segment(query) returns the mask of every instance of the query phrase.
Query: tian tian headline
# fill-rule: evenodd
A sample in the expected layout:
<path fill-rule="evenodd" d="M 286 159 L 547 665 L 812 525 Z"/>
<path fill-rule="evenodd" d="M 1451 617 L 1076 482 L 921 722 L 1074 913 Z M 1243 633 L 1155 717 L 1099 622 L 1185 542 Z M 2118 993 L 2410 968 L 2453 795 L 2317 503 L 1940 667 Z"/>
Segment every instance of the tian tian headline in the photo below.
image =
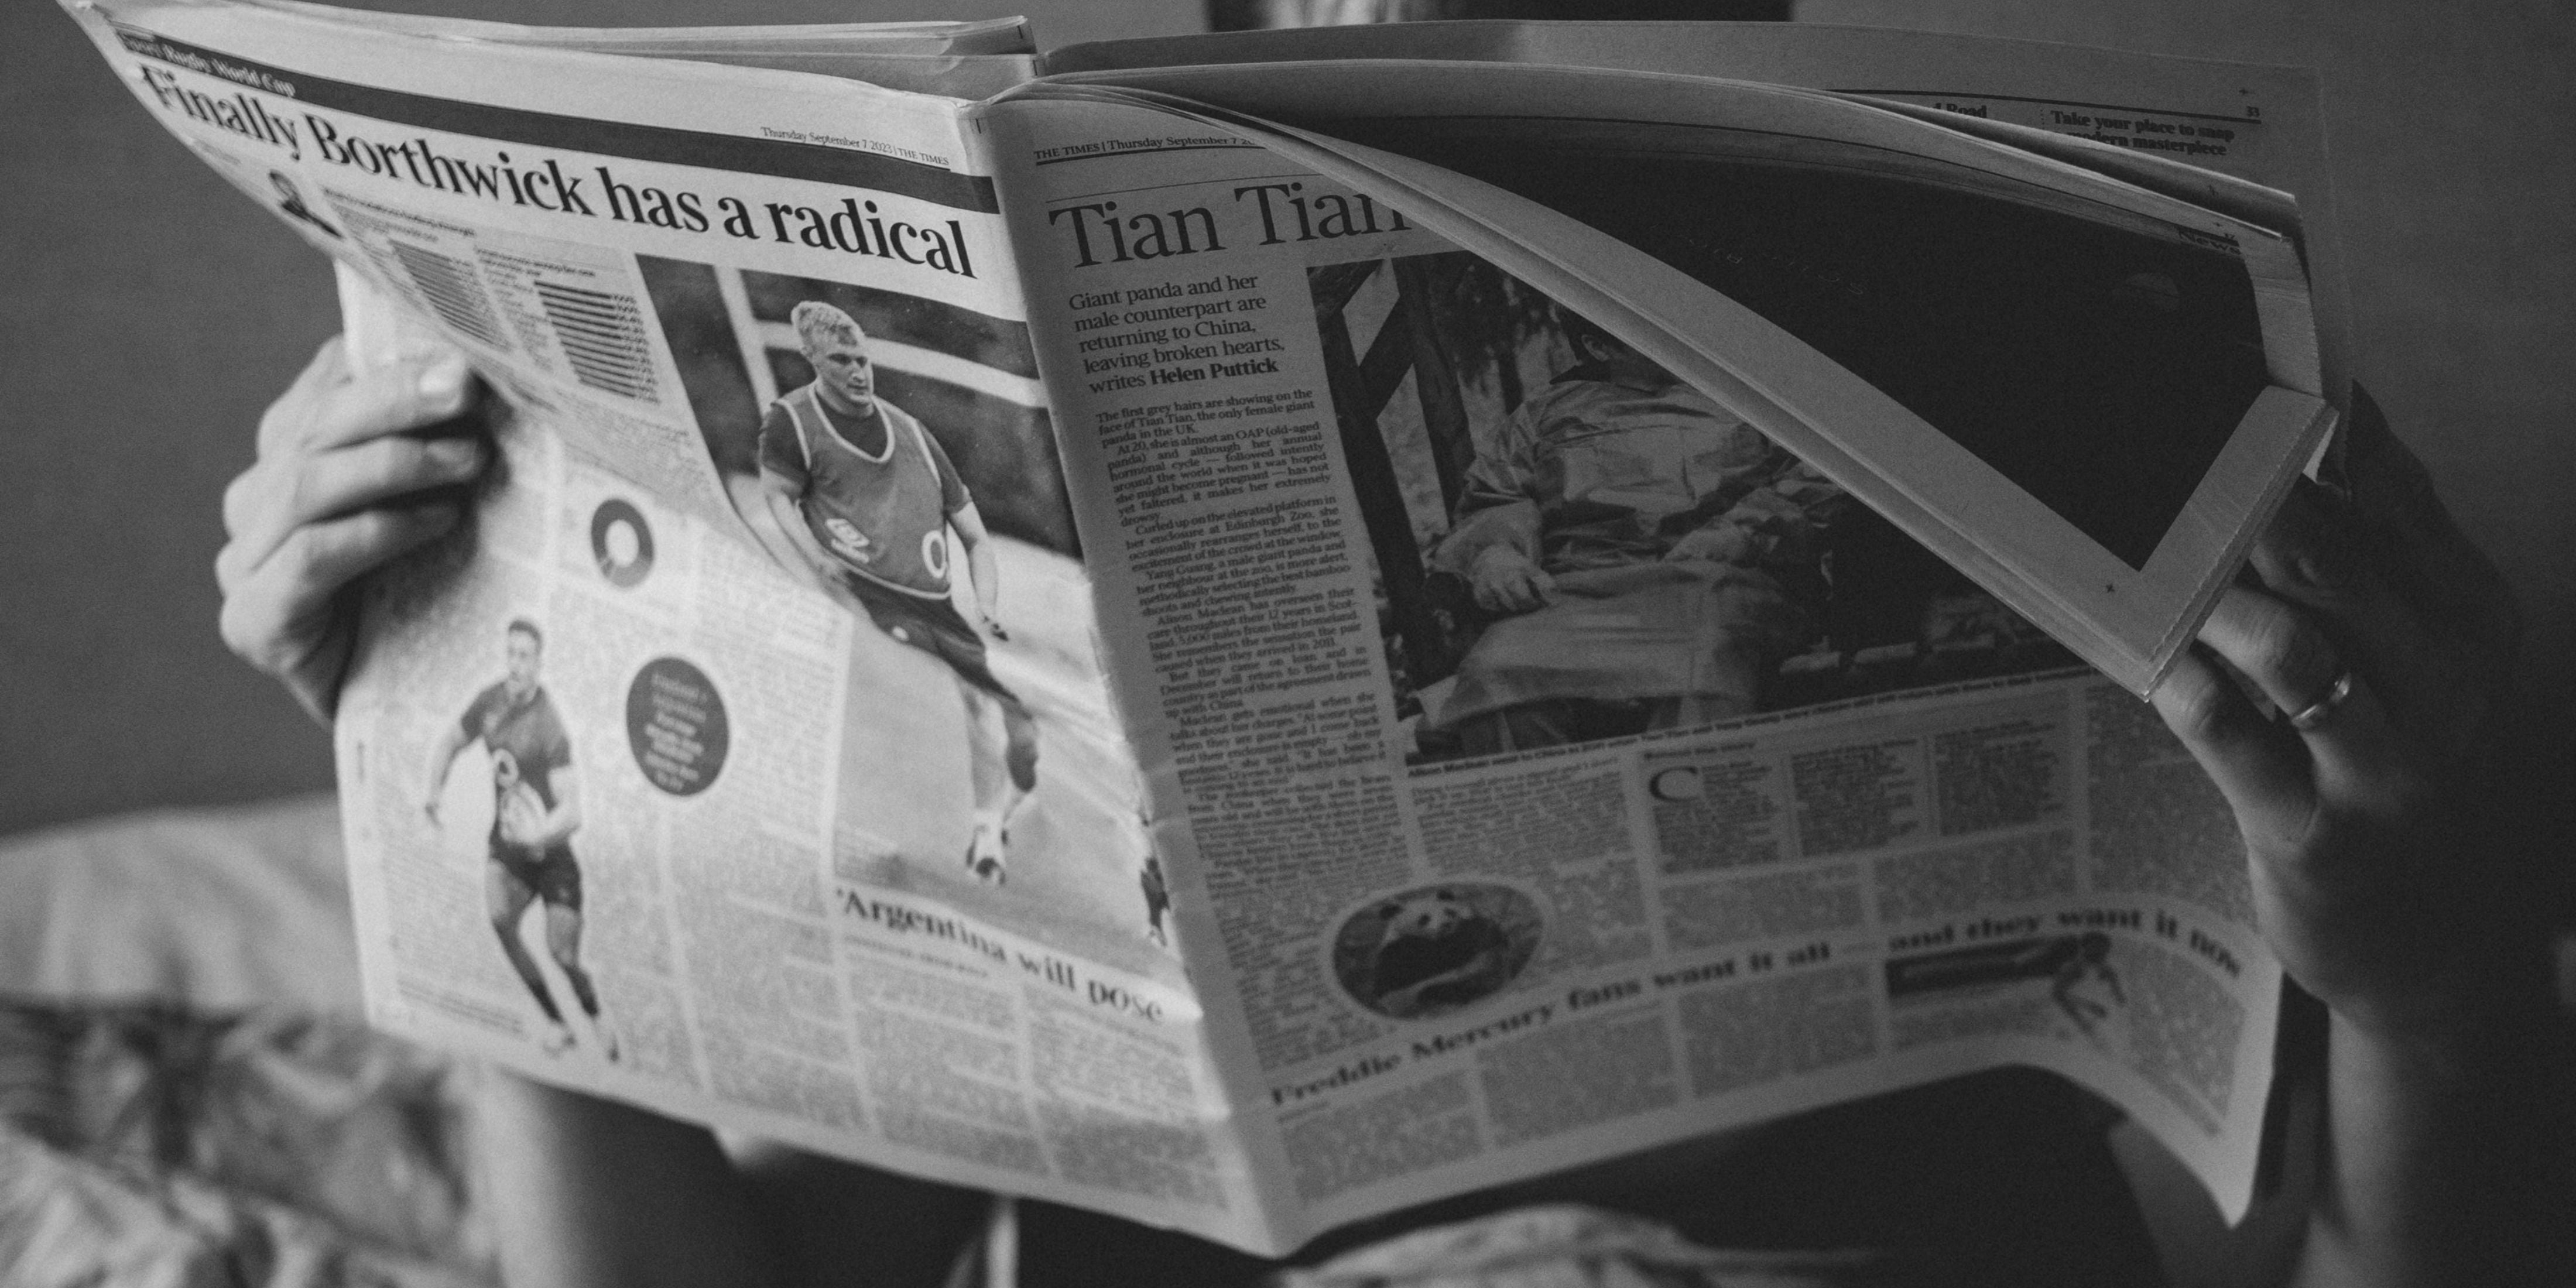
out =
<path fill-rule="evenodd" d="M 1048 224 L 1069 232 L 1078 267 L 1156 259 L 1225 250 L 1214 209 L 1205 205 L 1158 212 L 1123 211 L 1114 199 L 1054 207 L 1047 211 Z M 1306 195 L 1303 182 L 1287 181 L 1238 186 L 1231 195 L 1239 212 L 1238 244 L 1250 234 L 1253 215 L 1257 215 L 1261 246 L 1413 231 L 1400 214 L 1365 195 L 1328 192 Z"/>

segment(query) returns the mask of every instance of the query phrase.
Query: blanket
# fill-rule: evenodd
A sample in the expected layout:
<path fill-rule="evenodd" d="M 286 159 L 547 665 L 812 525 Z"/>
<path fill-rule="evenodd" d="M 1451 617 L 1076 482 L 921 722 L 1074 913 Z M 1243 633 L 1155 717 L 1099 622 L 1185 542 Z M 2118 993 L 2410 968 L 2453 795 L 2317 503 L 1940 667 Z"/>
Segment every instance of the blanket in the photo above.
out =
<path fill-rule="evenodd" d="M 490 1222 L 477 1201 L 468 1127 L 480 1068 L 367 1029 L 360 1017 L 355 949 L 334 802 L 320 795 L 246 808 L 150 813 L 0 841 L 0 1283 L 26 1288 L 111 1284 L 156 1288 L 494 1288 L 500 1281 Z M 1903 1261 L 1868 1254 L 1714 1253 L 1648 1221 L 1575 1206 L 1526 1208 L 1415 1233 L 1277 1276 L 1284 1288 L 1570 1288 L 1645 1283 L 1685 1288 L 1823 1288 L 1914 1280 Z M 1012 1288 L 1011 1205 L 1002 1204 L 987 1244 L 962 1256 L 951 1283 Z"/>
<path fill-rule="evenodd" d="M 0 1283 L 38 1288 L 79 1284 L 284 1288 L 344 1284 L 439 1288 L 497 1284 L 487 1225 L 473 1204 L 464 1127 L 473 1069 L 367 1029 L 358 1018 L 357 968 L 334 804 L 327 795 L 241 808 L 160 812 L 81 825 L 0 842 Z"/>

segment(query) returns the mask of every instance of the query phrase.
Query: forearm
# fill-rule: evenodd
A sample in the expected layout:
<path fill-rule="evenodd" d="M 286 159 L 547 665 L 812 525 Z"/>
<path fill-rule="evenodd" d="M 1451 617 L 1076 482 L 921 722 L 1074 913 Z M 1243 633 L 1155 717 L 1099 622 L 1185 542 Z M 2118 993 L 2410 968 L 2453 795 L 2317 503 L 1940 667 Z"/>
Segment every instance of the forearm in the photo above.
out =
<path fill-rule="evenodd" d="M 829 582 L 836 564 L 806 525 L 798 497 L 785 482 L 763 479 L 761 494 L 773 524 L 790 551 L 819 579 Z"/>
<path fill-rule="evenodd" d="M 548 812 L 543 821 L 543 829 L 538 841 L 541 846 L 550 847 L 567 842 L 580 825 L 581 817 L 578 806 L 574 801 L 564 800 Z"/>
<path fill-rule="evenodd" d="M 2550 1178 L 2571 1141 L 2569 1048 L 2554 986 L 2552 934 L 2545 900 L 2533 899 L 2564 854 L 2564 831 L 2533 808 L 2552 797 L 2551 755 L 2503 754 L 2504 746 L 2530 751 L 2554 742 L 2508 722 L 2451 788 L 2462 804 L 2431 831 L 2455 839 L 2423 860 L 2468 886 L 2450 907 L 2421 899 L 2409 906 L 2414 920 L 2439 927 L 2436 951 L 2412 958 L 2403 976 L 2424 994 L 2380 1009 L 2386 1019 L 2374 1026 L 2357 1019 L 2371 1008 L 2348 1006 L 2330 1028 L 2325 1141 L 2307 1240 L 2294 1283 L 2375 1285 L 2569 1282 L 2564 1263 L 2552 1275 L 2537 1263 L 2551 1254 L 2545 1232 L 2565 1222 L 2567 1195 Z"/>
<path fill-rule="evenodd" d="M 1537 502 L 1521 498 L 1468 510 L 1459 515 L 1450 534 L 1440 545 L 1434 557 L 1442 570 L 1464 577 L 1471 576 L 1476 560 L 1494 549 L 1508 549 L 1535 564 L 1539 561 L 1541 516 Z"/>
<path fill-rule="evenodd" d="M 2543 1210 L 2532 1196 L 2555 1126 L 2547 1094 L 2549 1066 L 2539 1012 L 2515 1015 L 2508 1005 L 2480 1007 L 2497 1018 L 2466 1024 L 2457 1032 L 2416 1039 L 2385 1038 L 2338 1017 L 2331 1029 L 2326 1127 L 2318 1190 L 2293 1285 L 2359 1287 L 2520 1282 Z"/>
<path fill-rule="evenodd" d="M 811 573 L 820 581 L 830 584 L 836 581 L 840 565 L 822 546 L 804 525 L 800 514 L 791 506 L 782 524 L 791 547 Z"/>
<path fill-rule="evenodd" d="M 571 1287 L 674 1288 L 684 1285 L 762 1285 L 776 1282 L 776 1268 L 759 1238 L 743 1184 L 709 1131 L 639 1109 L 537 1084 L 497 1068 L 484 1072 L 474 1108 L 474 1147 L 507 1283 Z"/>
<path fill-rule="evenodd" d="M 967 567 L 972 584 L 974 601 L 983 617 L 989 620 L 995 615 L 998 598 L 998 578 L 997 563 L 990 543 L 979 541 L 968 546 Z"/>
<path fill-rule="evenodd" d="M 424 800 L 434 807 L 441 796 L 454 761 L 466 743 L 457 730 L 451 729 L 433 749 L 429 759 L 429 769 L 424 795 Z"/>

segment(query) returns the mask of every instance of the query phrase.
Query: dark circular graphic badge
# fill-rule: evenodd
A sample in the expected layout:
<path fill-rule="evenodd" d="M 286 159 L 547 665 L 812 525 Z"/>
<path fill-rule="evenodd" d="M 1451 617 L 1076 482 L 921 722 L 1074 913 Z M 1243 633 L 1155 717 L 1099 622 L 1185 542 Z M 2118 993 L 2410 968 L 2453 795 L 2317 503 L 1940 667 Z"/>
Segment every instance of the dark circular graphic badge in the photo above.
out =
<path fill-rule="evenodd" d="M 695 795 L 711 785 L 723 767 L 729 744 L 729 722 L 723 702 L 708 677 L 694 665 L 675 657 L 653 659 L 638 671 L 627 694 L 626 717 L 631 749 L 645 778 L 660 790 L 679 796 Z"/>
<path fill-rule="evenodd" d="M 1519 890 L 1499 884 L 1452 882 L 1405 891 L 1362 907 L 1345 921 L 1332 946 L 1332 964 L 1336 978 L 1352 998 L 1371 1011 L 1395 1019 L 1425 1019 L 1457 1011 L 1506 987 L 1530 964 L 1541 938 L 1543 917 L 1535 899 Z"/>
<path fill-rule="evenodd" d="M 610 498 L 596 507 L 590 525 L 590 541 L 596 565 L 605 579 L 619 588 L 630 588 L 642 582 L 652 569 L 655 551 L 651 529 L 636 506 L 622 498 Z"/>

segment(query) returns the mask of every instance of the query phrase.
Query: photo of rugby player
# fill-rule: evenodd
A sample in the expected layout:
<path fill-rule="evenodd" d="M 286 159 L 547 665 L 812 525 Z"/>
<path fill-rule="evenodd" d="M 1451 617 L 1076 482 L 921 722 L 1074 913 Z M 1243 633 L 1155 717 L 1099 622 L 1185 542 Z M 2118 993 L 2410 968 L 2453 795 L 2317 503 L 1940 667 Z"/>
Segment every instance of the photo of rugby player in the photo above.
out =
<path fill-rule="evenodd" d="M 485 871 L 486 910 L 504 954 L 549 1024 L 541 1043 L 548 1055 L 561 1055 L 578 1043 L 539 967 L 520 936 L 525 914 L 532 904 L 543 904 L 546 949 L 575 995 L 606 1060 L 619 1060 L 618 1038 L 602 1017 L 597 992 L 578 955 L 583 925 L 582 875 L 569 840 L 582 821 L 569 737 L 551 699 L 538 680 L 545 638 L 534 620 L 511 619 L 504 631 L 505 676 L 478 692 L 432 750 L 422 813 L 432 827 L 443 827 L 439 804 L 454 763 L 467 748 L 480 743 L 490 758 L 495 812 L 488 838 Z"/>
<path fill-rule="evenodd" d="M 1027 325 L 952 302 L 868 286 L 644 256 L 638 266 L 711 460 L 748 542 L 795 582 L 815 588 L 847 611 L 849 652 L 834 810 L 831 868 L 838 879 L 927 896 L 998 927 L 1088 959 L 1178 983 L 1177 959 L 1137 925 L 1141 856 L 1148 853 L 1140 782 L 1101 669 L 1091 598 Z"/>
<path fill-rule="evenodd" d="M 911 414 L 876 395 L 866 335 L 854 318 L 825 302 L 797 303 L 790 319 L 816 377 L 771 402 L 761 424 L 759 460 L 764 495 L 781 530 L 824 585 L 847 595 L 887 636 L 937 657 L 954 673 L 966 711 L 974 779 L 975 823 L 963 864 L 981 880 L 1003 882 L 1009 821 L 1036 785 L 1037 732 L 1025 706 L 989 669 L 983 635 L 1008 638 L 992 615 L 999 591 L 999 572 L 977 504 L 937 442 Z M 978 613 L 980 633 L 950 603 L 951 584 L 961 571 Z"/>

